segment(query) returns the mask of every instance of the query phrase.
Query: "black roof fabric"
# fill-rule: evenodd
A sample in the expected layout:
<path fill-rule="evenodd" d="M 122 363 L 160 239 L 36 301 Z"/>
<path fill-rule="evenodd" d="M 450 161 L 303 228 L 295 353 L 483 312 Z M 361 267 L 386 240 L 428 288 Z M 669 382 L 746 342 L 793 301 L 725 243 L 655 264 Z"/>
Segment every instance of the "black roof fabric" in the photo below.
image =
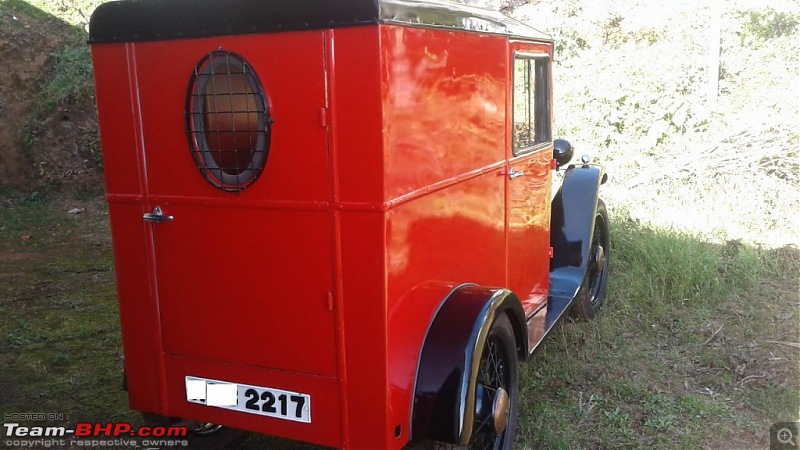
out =
<path fill-rule="evenodd" d="M 495 11 L 461 5 L 442 0 L 122 0 L 102 4 L 94 12 L 90 21 L 90 43 L 152 41 L 217 36 L 333 28 L 384 23 L 439 28 L 505 35 L 529 39 L 550 40 L 548 36 L 535 29 Z"/>

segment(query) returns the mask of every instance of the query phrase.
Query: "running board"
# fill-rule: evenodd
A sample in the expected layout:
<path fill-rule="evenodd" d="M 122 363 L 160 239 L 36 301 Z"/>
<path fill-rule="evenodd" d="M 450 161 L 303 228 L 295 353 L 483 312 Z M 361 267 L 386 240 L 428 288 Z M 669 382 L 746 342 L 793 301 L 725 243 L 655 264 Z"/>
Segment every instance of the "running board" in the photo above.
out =
<path fill-rule="evenodd" d="M 557 296 L 551 295 L 548 297 L 546 305 L 540 308 L 527 318 L 529 349 L 528 355 L 532 355 L 539 345 L 564 315 L 574 299 L 574 297 Z"/>

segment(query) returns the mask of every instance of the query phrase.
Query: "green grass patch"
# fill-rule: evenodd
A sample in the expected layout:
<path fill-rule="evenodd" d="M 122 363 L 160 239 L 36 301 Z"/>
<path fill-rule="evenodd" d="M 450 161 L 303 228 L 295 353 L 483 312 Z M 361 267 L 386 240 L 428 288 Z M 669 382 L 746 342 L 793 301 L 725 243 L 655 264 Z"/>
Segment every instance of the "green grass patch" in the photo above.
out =
<path fill-rule="evenodd" d="M 46 189 L 30 193 L 7 193 L 5 198 L 0 197 L 0 252 L 9 252 L 12 258 L 0 258 L 0 270 L 9 262 L 9 267 L 22 271 L 41 274 L 45 264 L 54 264 L 53 260 L 43 264 L 34 254 L 40 252 L 49 253 L 52 258 L 56 252 L 62 251 L 66 252 L 62 258 L 69 260 L 71 264 L 79 264 L 86 259 L 82 256 L 87 250 L 74 247 L 73 235 L 80 228 L 78 222 L 81 218 L 67 214 L 68 207 L 51 199 L 51 193 Z M 14 253 L 22 254 L 22 257 L 13 257 Z M 96 255 L 90 255 L 85 258 L 93 259 Z M 87 243 L 87 248 L 95 244 Z"/>
<path fill-rule="evenodd" d="M 89 17 L 95 6 L 102 2 L 92 1 L 36 1 L 6 0 L 0 6 L 0 14 L 14 19 L 0 21 L 0 35 L 12 42 L 16 40 L 22 42 L 33 39 L 40 39 L 49 43 L 35 50 L 42 53 L 44 48 L 55 49 L 50 53 L 45 67 L 36 83 L 38 89 L 32 92 L 32 107 L 27 113 L 20 135 L 23 152 L 30 158 L 35 157 L 37 138 L 43 131 L 49 118 L 58 107 L 70 105 L 91 105 L 94 100 L 94 88 L 93 71 L 89 46 L 86 42 L 88 38 L 87 26 Z M 29 36 L 31 23 L 35 24 L 35 30 L 47 29 L 50 39 L 46 39 L 44 34 L 38 34 L 33 37 Z M 17 14 L 24 19 L 17 20 Z"/>
<path fill-rule="evenodd" d="M 23 126 L 22 138 L 23 150 L 31 157 L 36 141 L 36 136 L 41 132 L 47 118 L 58 106 L 92 103 L 94 99 L 94 86 L 93 71 L 90 50 L 85 42 L 88 36 L 84 33 L 76 30 L 75 35 L 68 40 L 61 50 L 52 54 L 50 68 L 42 82 L 40 92 L 34 101 L 34 105 Z"/>
<path fill-rule="evenodd" d="M 38 191 L 32 193 L 13 195 L 0 200 L 0 239 L 3 244 L 8 244 L 16 238 L 20 239 L 26 236 L 32 236 L 48 227 L 53 221 L 53 216 L 46 193 Z"/>
<path fill-rule="evenodd" d="M 94 97 L 94 87 L 93 74 L 90 50 L 84 39 L 76 39 L 73 43 L 66 45 L 61 52 L 52 55 L 53 61 L 51 70 L 43 86 L 43 98 L 47 98 L 48 106 L 53 106 L 59 104 L 91 101 Z M 85 37 L 82 33 L 79 38 Z"/>
<path fill-rule="evenodd" d="M 42 22 L 49 20 L 53 16 L 48 12 L 43 10 L 30 2 L 19 0 L 5 0 L 0 3 L 0 14 L 11 14 L 13 15 L 19 12 Z M 13 32 L 15 28 L 24 29 L 24 26 L 16 21 L 7 22 L 1 30 L 4 33 Z"/>
<path fill-rule="evenodd" d="M 84 27 L 93 9 L 102 2 L 94 1 L 80 1 L 63 2 L 6 0 L 0 4 L 0 14 L 12 15 L 21 13 L 38 23 L 48 26 L 53 32 L 62 35 L 63 47 L 52 54 L 49 69 L 41 85 L 38 96 L 35 101 L 36 106 L 33 117 L 45 115 L 57 105 L 71 103 L 92 101 L 94 97 L 93 75 L 90 51 L 87 41 L 88 33 Z M 3 35 L 12 35 L 24 32 L 24 27 L 18 20 L 4 21 Z"/>
<path fill-rule="evenodd" d="M 764 250 L 733 242 L 722 245 L 708 243 L 689 234 L 648 228 L 630 220 L 618 219 L 612 225 L 611 269 L 608 300 L 599 318 L 592 322 L 561 322 L 531 361 L 522 367 L 522 415 L 517 446 L 524 448 L 694 448 L 723 443 L 725 436 L 768 431 L 770 424 L 779 420 L 796 420 L 800 403 L 798 392 L 798 353 L 789 347 L 776 348 L 769 340 L 799 341 L 796 320 L 775 318 L 789 316 L 785 308 L 797 308 L 798 252 L 792 249 Z"/>
<path fill-rule="evenodd" d="M 0 317 L 11 318 L 0 322 L 0 366 L 0 412 L 51 412 L 65 414 L 75 420 L 135 420 L 139 415 L 127 409 L 127 399 L 121 388 L 122 360 L 118 312 L 110 247 L 93 245 L 98 222 L 106 235 L 105 215 L 77 217 L 67 215 L 61 203 L 40 194 L 28 194 L 4 199 L 0 204 L 0 299 Z"/>

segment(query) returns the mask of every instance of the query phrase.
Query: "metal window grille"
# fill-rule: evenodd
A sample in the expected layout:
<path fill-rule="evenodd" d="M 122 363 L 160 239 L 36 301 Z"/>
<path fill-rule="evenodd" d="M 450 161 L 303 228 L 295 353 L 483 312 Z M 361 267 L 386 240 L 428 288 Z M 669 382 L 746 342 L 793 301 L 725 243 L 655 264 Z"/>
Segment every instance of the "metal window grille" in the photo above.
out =
<path fill-rule="evenodd" d="M 192 75 L 187 98 L 186 119 L 191 154 L 201 174 L 214 186 L 229 192 L 239 192 L 254 183 L 264 169 L 270 146 L 271 124 L 267 99 L 259 79 L 249 64 L 240 56 L 234 53 L 220 50 L 206 55 L 197 65 Z"/>

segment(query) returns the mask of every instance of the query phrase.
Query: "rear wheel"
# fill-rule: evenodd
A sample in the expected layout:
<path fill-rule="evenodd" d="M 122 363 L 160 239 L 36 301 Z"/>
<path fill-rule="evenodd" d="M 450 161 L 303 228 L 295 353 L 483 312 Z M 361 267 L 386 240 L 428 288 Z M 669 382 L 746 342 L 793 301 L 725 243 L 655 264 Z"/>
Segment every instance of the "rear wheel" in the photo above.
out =
<path fill-rule="evenodd" d="M 483 347 L 477 381 L 475 396 L 475 417 L 472 436 L 467 447 L 471 450 L 489 450 L 512 449 L 516 432 L 516 425 L 518 413 L 517 399 L 518 395 L 518 359 L 512 326 L 506 314 L 501 313 L 495 320 L 490 329 Z"/>
<path fill-rule="evenodd" d="M 572 310 L 574 315 L 582 319 L 593 319 L 598 313 L 606 296 L 606 289 L 608 274 L 609 251 L 610 247 L 607 210 L 603 201 L 598 199 L 597 207 L 592 234 L 586 275 L 577 295 Z"/>
<path fill-rule="evenodd" d="M 185 438 L 189 443 L 188 449 L 233 449 L 238 448 L 245 436 L 245 432 L 239 430 L 210 423 L 188 421 L 147 413 L 142 413 L 144 425 L 151 427 L 162 426 L 166 427 L 175 426 L 186 426 L 188 432 Z"/>
<path fill-rule="evenodd" d="M 512 326 L 507 314 L 501 313 L 493 322 L 483 346 L 475 391 L 474 418 L 472 433 L 466 446 L 434 441 L 427 441 L 407 447 L 408 450 L 512 450 L 516 433 L 518 384 L 518 360 Z"/>

